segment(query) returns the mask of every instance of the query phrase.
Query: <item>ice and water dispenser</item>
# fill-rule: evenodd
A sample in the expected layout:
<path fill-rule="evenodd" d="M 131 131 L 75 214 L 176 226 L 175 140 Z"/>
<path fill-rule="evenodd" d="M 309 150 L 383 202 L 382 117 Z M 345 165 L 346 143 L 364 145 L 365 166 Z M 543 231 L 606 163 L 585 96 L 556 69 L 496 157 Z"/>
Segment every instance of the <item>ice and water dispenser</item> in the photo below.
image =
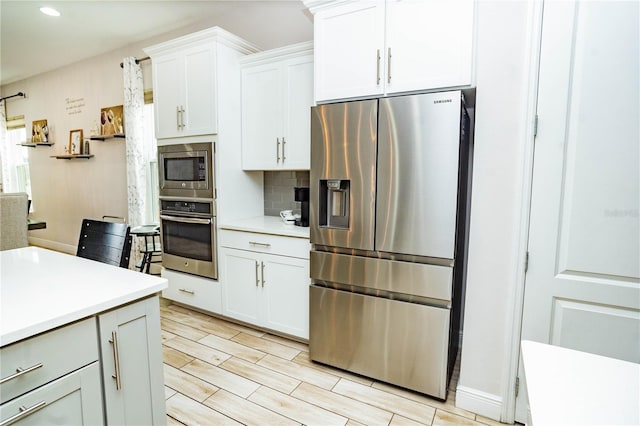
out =
<path fill-rule="evenodd" d="M 350 204 L 350 180 L 326 179 L 328 180 L 320 180 L 319 215 L 319 224 L 321 227 L 349 229 Z"/>

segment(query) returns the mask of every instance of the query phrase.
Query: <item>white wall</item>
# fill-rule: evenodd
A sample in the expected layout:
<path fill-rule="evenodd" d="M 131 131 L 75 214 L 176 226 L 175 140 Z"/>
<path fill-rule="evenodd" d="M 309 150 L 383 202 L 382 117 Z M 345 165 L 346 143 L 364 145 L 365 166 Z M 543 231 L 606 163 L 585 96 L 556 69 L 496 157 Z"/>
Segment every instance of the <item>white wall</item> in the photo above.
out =
<path fill-rule="evenodd" d="M 521 197 L 524 168 L 523 161 L 526 139 L 529 80 L 531 1 L 494 1 L 480 0 L 477 5 L 476 64 L 475 74 L 477 90 L 476 105 L 475 146 L 467 284 L 461 368 L 456 397 L 456 406 L 496 419 L 500 419 L 505 390 L 509 389 L 504 366 L 510 355 L 511 317 L 514 294 L 518 272 L 518 248 L 520 243 Z"/>

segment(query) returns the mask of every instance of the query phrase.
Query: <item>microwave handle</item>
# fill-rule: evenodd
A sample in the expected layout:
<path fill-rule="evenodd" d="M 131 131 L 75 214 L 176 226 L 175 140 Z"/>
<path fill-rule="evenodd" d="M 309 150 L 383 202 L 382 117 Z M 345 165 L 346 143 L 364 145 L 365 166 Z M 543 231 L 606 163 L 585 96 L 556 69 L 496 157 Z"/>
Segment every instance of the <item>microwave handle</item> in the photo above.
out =
<path fill-rule="evenodd" d="M 196 224 L 203 224 L 207 225 L 211 224 L 211 219 L 189 218 L 172 216 L 162 215 L 160 217 L 161 219 L 168 220 L 181 223 Z"/>

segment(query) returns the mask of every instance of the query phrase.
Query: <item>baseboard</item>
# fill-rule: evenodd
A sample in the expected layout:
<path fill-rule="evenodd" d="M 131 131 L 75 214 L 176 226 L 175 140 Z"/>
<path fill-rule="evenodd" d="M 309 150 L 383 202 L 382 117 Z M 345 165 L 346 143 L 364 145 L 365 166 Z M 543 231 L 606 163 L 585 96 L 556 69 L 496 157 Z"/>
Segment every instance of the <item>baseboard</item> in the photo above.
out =
<path fill-rule="evenodd" d="M 29 245 L 36 246 L 49 249 L 56 251 L 62 252 L 75 255 L 77 251 L 77 246 L 74 246 L 40 238 L 28 236 Z"/>
<path fill-rule="evenodd" d="M 462 386 L 458 386 L 456 389 L 456 396 L 455 407 L 463 409 L 497 421 L 500 421 L 502 409 L 502 398 L 498 396 L 474 389 Z"/>

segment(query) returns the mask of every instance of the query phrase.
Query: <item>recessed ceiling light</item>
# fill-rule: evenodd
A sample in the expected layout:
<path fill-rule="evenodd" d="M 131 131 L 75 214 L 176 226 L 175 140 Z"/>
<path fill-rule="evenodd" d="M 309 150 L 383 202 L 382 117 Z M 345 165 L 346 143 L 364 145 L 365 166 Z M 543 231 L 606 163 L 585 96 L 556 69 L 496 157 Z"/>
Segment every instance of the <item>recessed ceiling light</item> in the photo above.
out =
<path fill-rule="evenodd" d="M 60 16 L 60 14 L 56 9 L 49 7 L 41 7 L 40 10 L 43 13 L 47 15 L 56 17 Z"/>

